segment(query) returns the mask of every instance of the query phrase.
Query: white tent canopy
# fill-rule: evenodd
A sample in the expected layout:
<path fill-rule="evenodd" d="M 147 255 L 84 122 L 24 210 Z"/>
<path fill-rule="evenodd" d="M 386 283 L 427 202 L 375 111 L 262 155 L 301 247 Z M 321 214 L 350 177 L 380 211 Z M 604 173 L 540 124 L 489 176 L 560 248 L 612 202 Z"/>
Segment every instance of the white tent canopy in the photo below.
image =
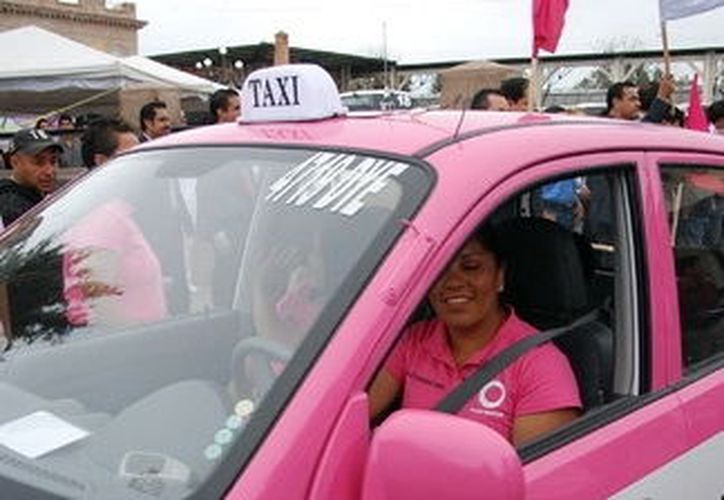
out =
<path fill-rule="evenodd" d="M 513 67 L 502 65 L 494 62 L 482 60 L 483 61 L 473 61 L 455 66 L 440 72 L 441 85 L 442 89 L 440 100 L 440 105 L 444 108 L 467 108 L 476 92 L 484 88 L 499 88 L 502 80 L 515 76 L 521 76 L 521 72 Z"/>
<path fill-rule="evenodd" d="M 141 56 L 120 58 L 97 50 L 35 26 L 29 26 L 0 33 L 0 47 L 6 47 L 0 53 L 0 112 L 25 112 L 44 113 L 85 100 L 100 99 L 122 90 L 153 89 L 176 90 L 181 96 L 209 94 L 222 86 L 215 83 L 175 69 Z"/>
<path fill-rule="evenodd" d="M 187 91 L 209 94 L 220 88 L 224 88 L 224 86 L 216 83 L 176 69 L 143 56 L 136 55 L 127 57 L 121 60 L 123 67 L 129 74 L 133 72 L 135 76 L 140 77 L 145 76 L 157 83 L 165 83 L 176 88 L 183 89 Z"/>

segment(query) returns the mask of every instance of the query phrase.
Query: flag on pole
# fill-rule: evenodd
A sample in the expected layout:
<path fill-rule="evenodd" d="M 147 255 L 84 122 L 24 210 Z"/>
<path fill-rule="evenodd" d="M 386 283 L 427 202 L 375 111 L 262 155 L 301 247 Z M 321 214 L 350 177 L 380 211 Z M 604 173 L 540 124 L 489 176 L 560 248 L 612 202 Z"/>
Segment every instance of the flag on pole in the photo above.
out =
<path fill-rule="evenodd" d="M 660 0 L 660 13 L 662 21 L 667 21 L 687 17 L 720 7 L 724 5 L 724 0 Z"/>
<path fill-rule="evenodd" d="M 533 25 L 534 29 L 533 52 L 533 57 L 536 57 L 540 48 L 552 53 L 555 52 L 564 27 L 565 15 L 568 5 L 568 0 L 533 0 Z M 718 0 L 723 3 L 724 0 Z"/>
<path fill-rule="evenodd" d="M 688 114 L 686 121 L 686 128 L 693 130 L 705 131 L 709 131 L 709 123 L 703 108 L 702 106 L 698 83 L 698 74 L 695 74 L 690 91 L 690 96 Z"/>

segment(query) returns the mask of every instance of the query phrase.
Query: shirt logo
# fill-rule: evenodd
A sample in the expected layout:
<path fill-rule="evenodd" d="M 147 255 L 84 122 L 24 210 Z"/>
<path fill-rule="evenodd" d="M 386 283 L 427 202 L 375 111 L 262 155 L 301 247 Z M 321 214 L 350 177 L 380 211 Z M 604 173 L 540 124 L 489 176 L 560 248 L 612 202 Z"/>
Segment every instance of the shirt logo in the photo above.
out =
<path fill-rule="evenodd" d="M 506 390 L 504 385 L 497 379 L 486 384 L 480 391 L 478 395 L 478 401 L 483 408 L 487 410 L 493 410 L 499 408 L 504 403 L 506 396 Z"/>

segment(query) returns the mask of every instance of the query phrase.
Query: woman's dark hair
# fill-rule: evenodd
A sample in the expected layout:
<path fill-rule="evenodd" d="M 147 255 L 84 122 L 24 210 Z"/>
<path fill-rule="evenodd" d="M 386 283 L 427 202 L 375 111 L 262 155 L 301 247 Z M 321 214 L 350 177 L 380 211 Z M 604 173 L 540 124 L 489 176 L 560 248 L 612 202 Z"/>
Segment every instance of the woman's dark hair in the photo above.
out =
<path fill-rule="evenodd" d="M 483 224 L 476 229 L 471 238 L 479 243 L 488 251 L 493 255 L 498 266 L 503 266 L 506 262 L 505 256 L 504 256 L 497 230 L 491 224 Z"/>

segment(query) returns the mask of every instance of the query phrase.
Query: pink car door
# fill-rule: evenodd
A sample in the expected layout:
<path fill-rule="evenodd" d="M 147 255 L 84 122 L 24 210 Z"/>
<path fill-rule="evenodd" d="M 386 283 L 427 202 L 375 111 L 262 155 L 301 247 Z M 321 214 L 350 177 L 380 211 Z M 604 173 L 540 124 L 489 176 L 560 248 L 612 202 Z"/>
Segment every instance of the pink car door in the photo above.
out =
<path fill-rule="evenodd" d="M 716 464 L 724 452 L 724 412 L 721 405 L 724 399 L 724 253 L 724 158 L 716 156 L 666 152 L 647 154 L 647 170 L 650 175 L 652 193 L 664 201 L 662 209 L 652 213 L 648 220 L 667 229 L 671 238 L 660 238 L 653 242 L 657 254 L 674 256 L 677 289 L 670 291 L 678 300 L 671 307 L 678 312 L 680 327 L 680 341 L 671 348 L 680 354 L 676 368 L 681 372 L 677 392 L 686 420 L 687 450 L 665 466 L 640 479 L 627 490 L 634 497 L 671 498 L 670 492 L 683 490 L 682 498 L 719 498 L 724 491 L 724 480 Z"/>
<path fill-rule="evenodd" d="M 613 152 L 571 157 L 535 166 L 507 179 L 487 194 L 471 216 L 476 222 L 487 217 L 499 218 L 510 212 L 510 200 L 520 199 L 518 212 L 547 217 L 544 200 L 540 201 L 543 186 L 563 180 L 576 181 L 586 188 L 579 190 L 581 208 L 575 207 L 569 223 L 572 231 L 580 233 L 593 251 L 594 274 L 591 283 L 600 308 L 608 312 L 606 324 L 614 338 L 611 385 L 602 401 L 585 409 L 582 417 L 567 427 L 535 441 L 518 450 L 524 466 L 526 498 L 599 498 L 612 496 L 686 451 L 689 446 L 686 430 L 687 425 L 675 384 L 680 378 L 680 357 L 676 295 L 676 278 L 670 250 L 666 250 L 669 232 L 665 214 L 665 202 L 656 172 L 648 168 L 643 154 Z M 465 149 L 465 155 L 483 155 L 471 147 Z M 449 241 L 456 246 L 463 238 L 452 236 Z M 670 498 L 680 497 L 674 484 Z M 456 157 L 458 165 L 466 160 Z"/>
<path fill-rule="evenodd" d="M 612 152 L 568 157 L 530 167 L 496 185 L 489 179 L 480 181 L 481 193 L 491 186 L 478 203 L 440 242 L 440 249 L 410 289 L 410 297 L 420 300 L 436 275 L 474 227 L 482 221 L 515 216 L 549 217 L 539 198 L 543 186 L 562 181 L 575 181 L 580 184 L 581 206 L 569 221 L 572 231 L 585 238 L 593 252 L 592 294 L 608 319 L 604 321 L 616 346 L 608 355 L 613 372 L 603 395 L 585 408 L 580 419 L 517 450 L 523 465 L 525 498 L 602 498 L 618 495 L 626 499 L 639 480 L 659 470 L 690 449 L 687 422 L 676 383 L 680 380 L 679 316 L 675 299 L 676 278 L 670 250 L 664 250 L 670 236 L 658 174 L 647 167 L 644 154 Z M 357 468 L 368 459 L 363 394 L 349 400 L 327 447 L 321 469 L 317 471 L 313 498 L 332 498 L 333 491 L 348 493 L 338 498 L 354 498 L 359 491 Z M 473 143 L 460 150 L 439 153 L 433 160 L 458 165 L 471 164 L 470 158 L 483 157 Z M 423 210 L 414 223 L 420 234 L 441 234 L 441 222 Z M 484 484 L 471 491 L 469 482 L 448 483 L 450 498 L 467 498 L 486 488 Z M 684 482 L 667 485 L 666 497 L 679 499 L 686 492 Z M 399 334 L 400 320 L 391 322 L 387 335 Z M 423 492 L 409 490 L 409 499 Z M 374 351 L 385 351 L 383 342 Z M 398 307 L 410 309 L 405 300 Z"/>

